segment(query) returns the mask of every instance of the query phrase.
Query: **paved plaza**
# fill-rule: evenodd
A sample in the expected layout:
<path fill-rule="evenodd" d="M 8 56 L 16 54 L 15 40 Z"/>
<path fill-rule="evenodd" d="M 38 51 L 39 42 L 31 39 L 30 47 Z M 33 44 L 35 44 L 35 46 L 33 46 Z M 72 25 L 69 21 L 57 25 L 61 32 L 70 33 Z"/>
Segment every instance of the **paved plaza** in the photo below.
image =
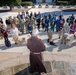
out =
<path fill-rule="evenodd" d="M 74 44 L 73 42 L 71 46 L 66 45 L 68 46 L 61 44 L 60 43 L 60 39 L 58 39 L 58 33 L 54 32 L 53 36 L 54 40 L 57 45 L 57 47 L 50 45 L 49 44 L 47 41 L 47 33 L 45 32 L 41 29 L 40 33 L 39 34 L 39 38 L 42 39 L 42 40 L 44 43 L 46 47 L 46 50 L 50 52 L 59 52 L 63 53 L 76 54 L 76 40 L 74 40 Z M 22 44 L 19 46 L 14 45 L 13 39 L 10 37 L 9 36 L 10 42 L 11 40 L 12 46 L 9 48 L 5 47 L 4 42 L 4 40 L 0 40 L 0 52 L 10 52 L 23 53 L 28 53 L 29 51 L 26 46 L 27 45 Z M 38 13 L 39 10 L 42 14 L 42 17 L 44 15 L 48 15 L 49 13 L 53 14 L 51 13 L 56 12 L 57 15 L 59 16 L 61 12 L 63 14 L 65 19 L 69 16 L 69 15 L 74 14 L 76 18 L 76 12 L 65 12 L 61 11 L 58 7 L 54 8 L 50 7 L 51 8 L 44 8 L 44 5 L 43 8 L 33 8 L 28 11 L 31 12 L 31 10 L 34 14 L 34 12 Z M 15 17 L 13 16 L 17 16 L 18 12 L 7 12 L 3 13 L 0 13 L 0 17 L 2 17 L 4 21 L 6 18 L 6 17 L 10 16 Z M 27 40 L 28 36 L 27 34 L 23 34 L 25 35 L 21 35 L 20 34 L 19 39 L 21 39 L 21 37 L 25 37 Z"/>
<path fill-rule="evenodd" d="M 58 37 L 58 33 L 56 32 L 53 33 L 53 37 L 54 41 L 55 42 L 57 46 L 50 45 L 47 41 L 48 38 L 47 33 L 48 32 L 44 32 L 41 28 L 39 34 L 38 38 L 39 37 L 42 40 L 46 47 L 46 51 L 42 53 L 44 54 L 43 55 L 44 59 L 42 60 L 46 61 L 50 61 L 50 64 L 52 66 L 47 66 L 50 68 L 51 67 L 52 70 L 50 74 L 46 74 L 48 75 L 53 75 L 51 74 L 56 75 L 76 75 L 76 38 L 73 42 L 71 46 L 66 45 L 59 43 L 61 42 L 59 38 Z M 12 45 L 11 46 L 10 48 L 7 48 L 4 43 L 4 39 L 0 39 L 0 75 L 12 75 L 24 69 L 28 67 L 28 64 L 26 63 L 29 63 L 29 53 L 30 53 L 28 49 L 27 48 L 26 44 L 20 44 L 19 46 L 15 45 L 13 39 L 9 33 L 9 40 L 10 40 Z M 40 11 L 42 15 L 43 18 L 43 15 L 48 15 L 49 13 L 53 14 L 51 13 L 56 12 L 57 15 L 59 16 L 61 12 L 63 14 L 65 19 L 69 16 L 69 15 L 74 14 L 76 18 L 76 12 L 64 12 L 57 7 L 56 8 L 52 8 L 50 5 L 50 8 L 45 8 L 43 5 L 43 8 L 32 8 L 28 11 L 31 12 L 31 11 L 33 12 L 37 12 L 37 14 L 39 10 Z M 3 19 L 4 22 L 5 20 L 8 16 L 13 16 L 11 17 L 17 16 L 18 12 L 6 12 L 4 13 L 0 13 L 0 17 L 4 18 Z M 19 36 L 19 40 L 23 39 L 21 38 L 24 37 L 26 38 L 26 41 L 29 37 L 29 35 L 25 33 L 26 34 L 20 34 Z M 28 72 L 24 72 L 26 73 L 21 75 L 27 75 L 29 74 L 25 74 Z M 22 74 L 18 74 L 16 75 L 20 75 Z M 41 74 L 44 75 L 45 75 L 45 74 Z M 12 71 L 13 69 L 13 73 Z M 49 64 L 48 62 L 47 63 Z"/>

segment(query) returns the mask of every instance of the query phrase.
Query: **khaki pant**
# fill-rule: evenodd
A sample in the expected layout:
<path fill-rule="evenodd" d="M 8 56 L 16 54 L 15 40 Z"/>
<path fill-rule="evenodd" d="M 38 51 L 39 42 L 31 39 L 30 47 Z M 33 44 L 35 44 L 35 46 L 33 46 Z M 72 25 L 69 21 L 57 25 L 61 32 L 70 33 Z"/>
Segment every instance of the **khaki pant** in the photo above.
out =
<path fill-rule="evenodd" d="M 18 38 L 13 38 L 15 43 L 18 44 L 19 44 L 19 42 Z"/>
<path fill-rule="evenodd" d="M 61 44 L 66 44 L 68 42 L 66 40 L 67 36 L 63 35 L 62 34 Z"/>
<path fill-rule="evenodd" d="M 59 31 L 58 34 L 61 39 L 62 31 Z"/>

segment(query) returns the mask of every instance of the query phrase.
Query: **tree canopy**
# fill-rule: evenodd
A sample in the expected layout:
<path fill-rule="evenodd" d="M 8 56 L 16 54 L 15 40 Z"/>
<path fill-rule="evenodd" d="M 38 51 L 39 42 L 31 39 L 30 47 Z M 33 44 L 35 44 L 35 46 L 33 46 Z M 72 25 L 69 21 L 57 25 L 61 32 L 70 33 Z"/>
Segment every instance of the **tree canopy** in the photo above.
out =
<path fill-rule="evenodd" d="M 9 5 L 13 4 L 16 5 L 20 5 L 22 0 L 1 0 L 0 3 L 0 5 Z"/>

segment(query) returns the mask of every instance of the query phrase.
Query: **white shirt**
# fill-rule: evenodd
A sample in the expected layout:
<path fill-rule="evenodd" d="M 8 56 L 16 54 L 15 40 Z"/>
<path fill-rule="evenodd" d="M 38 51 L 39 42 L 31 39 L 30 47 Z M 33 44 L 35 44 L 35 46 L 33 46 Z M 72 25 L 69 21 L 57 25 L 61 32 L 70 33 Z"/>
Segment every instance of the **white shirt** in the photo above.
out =
<path fill-rule="evenodd" d="M 13 28 L 10 30 L 10 34 L 11 33 L 13 38 L 18 38 L 18 36 L 19 32 L 17 28 Z"/>
<path fill-rule="evenodd" d="M 34 29 L 33 32 L 33 36 L 38 36 L 39 32 L 38 29 Z"/>

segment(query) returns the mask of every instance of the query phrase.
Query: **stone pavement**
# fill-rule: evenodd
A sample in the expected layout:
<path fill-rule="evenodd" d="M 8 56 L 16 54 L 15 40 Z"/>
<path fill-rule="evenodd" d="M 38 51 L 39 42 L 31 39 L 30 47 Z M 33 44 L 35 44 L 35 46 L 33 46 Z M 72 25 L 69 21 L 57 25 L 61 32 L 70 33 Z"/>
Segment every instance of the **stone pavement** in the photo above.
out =
<path fill-rule="evenodd" d="M 41 53 L 43 54 L 43 56 L 44 60 L 43 58 L 45 68 L 46 68 L 48 73 L 46 74 L 40 74 L 43 75 L 76 75 L 76 62 L 75 58 L 76 60 L 76 55 L 71 55 L 59 53 L 54 53 L 46 52 Z M 19 54 L 15 55 L 14 53 L 15 56 L 11 58 L 7 59 L 9 60 L 4 60 L 0 62 L 0 75 L 31 75 L 33 74 L 29 74 L 29 68 L 28 70 L 29 62 L 29 55 L 27 54 L 28 55 L 24 54 Z M 37 75 L 39 74 L 35 74 L 33 75 Z M 6 55 L 9 53 L 4 54 Z M 11 54 L 10 52 L 9 56 Z"/>
<path fill-rule="evenodd" d="M 52 73 L 55 72 L 53 73 L 57 73 L 52 75 L 75 75 L 76 75 L 76 74 L 75 70 L 76 72 L 76 68 L 75 66 L 76 66 L 75 62 L 76 64 L 76 40 L 74 40 L 74 44 L 73 42 L 71 46 L 67 46 L 62 44 L 60 44 L 60 39 L 58 39 L 58 35 L 55 31 L 53 37 L 55 42 L 57 45 L 57 47 L 53 46 L 48 43 L 47 42 L 47 36 L 46 31 L 45 33 L 42 29 L 39 34 L 39 38 L 42 39 L 42 40 L 44 43 L 46 47 L 46 51 L 43 53 L 44 61 L 50 61 L 52 65 L 51 66 L 53 70 Z M 12 37 L 9 37 L 10 42 L 11 40 L 12 46 L 9 48 L 5 47 L 4 41 L 3 39 L 1 40 L 0 38 L 0 73 L 1 73 L 0 75 L 14 75 L 16 73 L 22 69 L 20 67 L 19 70 L 16 72 L 14 71 L 14 67 L 19 65 L 23 64 L 27 65 L 25 64 L 29 63 L 29 51 L 26 46 L 26 44 L 20 44 L 20 46 L 15 45 L 13 40 Z M 33 9 L 29 10 L 29 12 L 34 11 L 32 12 L 36 12 L 40 11 L 44 16 L 44 14 L 47 15 L 48 13 L 52 13 L 56 11 L 57 16 L 58 15 L 62 12 L 63 13 L 65 18 L 66 18 L 73 13 L 74 13 L 76 17 L 76 12 L 64 12 L 57 8 L 46 8 L 48 9 L 44 8 L 43 9 L 41 8 L 31 8 Z M 15 12 L 7 12 L 5 13 L 1 13 L 0 15 L 3 19 L 3 20 L 7 19 L 5 18 L 12 15 L 13 17 L 17 15 L 19 13 Z M 75 67 L 75 68 L 72 69 L 70 66 L 70 68 L 66 69 L 68 68 L 65 68 L 67 63 L 71 63 L 70 65 L 72 64 L 73 66 L 72 67 Z M 22 37 L 25 37 L 27 39 L 29 38 L 27 34 L 23 34 L 25 35 L 20 35 L 19 37 L 20 41 Z M 12 70 L 10 68 L 10 67 L 13 67 L 13 70 L 14 74 L 12 74 L 10 71 L 9 74 L 8 73 L 8 71 Z M 62 68 L 57 68 L 60 66 Z M 49 74 L 47 75 L 51 75 L 53 74 Z M 54 62 L 55 61 L 57 62 Z"/>
<path fill-rule="evenodd" d="M 65 62 L 61 61 L 62 62 L 58 61 L 53 61 L 49 62 L 48 61 L 44 62 L 44 64 L 46 68 L 47 69 L 49 69 L 47 71 L 49 72 L 45 74 L 46 73 L 38 74 L 30 74 L 29 71 L 28 66 L 26 66 L 30 64 L 25 65 L 25 64 L 17 66 L 16 66 L 6 69 L 6 71 L 4 71 L 4 70 L 0 72 L 0 75 L 76 75 L 76 64 L 72 63 Z M 46 66 L 47 64 L 47 68 Z"/>

